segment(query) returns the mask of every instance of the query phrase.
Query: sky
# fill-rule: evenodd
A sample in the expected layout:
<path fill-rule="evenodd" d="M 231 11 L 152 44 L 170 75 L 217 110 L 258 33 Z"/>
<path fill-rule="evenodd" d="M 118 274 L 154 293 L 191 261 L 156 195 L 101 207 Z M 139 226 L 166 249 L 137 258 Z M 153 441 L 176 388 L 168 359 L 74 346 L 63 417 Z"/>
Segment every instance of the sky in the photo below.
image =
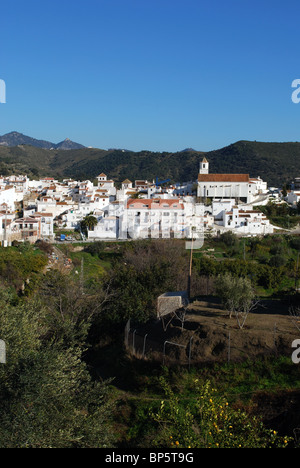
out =
<path fill-rule="evenodd" d="M 0 79 L 6 82 L 6 104 L 0 104 L 0 135 L 13 131 L 57 143 L 67 138 L 85 145 L 100 148 L 123 148 L 135 151 L 179 151 L 189 147 L 204 152 L 220 148 L 240 140 L 275 141 L 300 141 L 300 105 L 292 102 L 292 82 L 300 77 L 299 32 L 300 20 L 300 0 L 87 0 L 83 1 L 55 0 L 11 0 L 0 5 Z"/>

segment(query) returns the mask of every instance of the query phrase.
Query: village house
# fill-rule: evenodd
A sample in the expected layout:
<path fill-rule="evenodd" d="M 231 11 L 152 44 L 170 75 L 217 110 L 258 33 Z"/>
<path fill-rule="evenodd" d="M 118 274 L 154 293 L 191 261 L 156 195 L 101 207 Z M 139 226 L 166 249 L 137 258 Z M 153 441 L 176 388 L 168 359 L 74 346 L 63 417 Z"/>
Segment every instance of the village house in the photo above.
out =
<path fill-rule="evenodd" d="M 263 213 L 259 210 L 247 209 L 244 210 L 239 208 L 238 206 L 233 206 L 232 211 L 223 211 L 223 218 L 222 222 L 218 222 L 219 225 L 231 230 L 238 234 L 263 235 L 273 233 L 273 227 L 269 221 Z"/>
<path fill-rule="evenodd" d="M 286 199 L 287 203 L 289 203 L 292 207 L 297 208 L 297 205 L 300 200 L 300 191 L 299 189 L 297 190 L 293 190 L 288 192 Z"/>
<path fill-rule="evenodd" d="M 98 184 L 98 188 L 102 189 L 106 189 L 107 191 L 108 196 L 113 195 L 111 196 L 116 196 L 116 193 L 117 191 L 115 187 L 114 182 L 113 180 L 109 180 L 107 179 L 107 175 L 103 173 L 101 173 L 97 178 Z"/>

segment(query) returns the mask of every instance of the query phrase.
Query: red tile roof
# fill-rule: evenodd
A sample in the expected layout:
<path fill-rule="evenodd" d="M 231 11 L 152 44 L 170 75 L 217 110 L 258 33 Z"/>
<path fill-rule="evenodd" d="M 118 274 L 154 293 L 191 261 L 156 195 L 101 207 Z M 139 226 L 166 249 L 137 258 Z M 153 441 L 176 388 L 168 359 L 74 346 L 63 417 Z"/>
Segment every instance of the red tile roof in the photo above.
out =
<path fill-rule="evenodd" d="M 250 179 L 249 178 L 249 174 L 198 174 L 198 182 L 244 182 L 249 183 Z"/>
<path fill-rule="evenodd" d="M 164 208 L 164 205 L 167 205 L 169 209 L 170 208 L 178 208 L 182 209 L 184 208 L 183 204 L 180 199 L 162 199 L 158 198 L 160 199 L 128 199 L 127 202 L 127 208 L 132 207 L 133 204 L 135 209 L 136 208 L 142 208 L 147 206 L 148 209 L 151 209 Z"/>

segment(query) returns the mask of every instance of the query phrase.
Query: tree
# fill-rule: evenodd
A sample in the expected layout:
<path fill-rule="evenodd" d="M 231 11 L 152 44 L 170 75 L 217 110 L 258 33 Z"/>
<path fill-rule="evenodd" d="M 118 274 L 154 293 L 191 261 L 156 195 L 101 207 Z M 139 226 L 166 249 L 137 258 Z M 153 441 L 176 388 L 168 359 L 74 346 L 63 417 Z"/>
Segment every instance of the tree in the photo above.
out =
<path fill-rule="evenodd" d="M 236 235 L 231 231 L 226 231 L 220 235 L 220 240 L 228 247 L 232 247 L 236 244 L 238 243 L 238 239 Z"/>
<path fill-rule="evenodd" d="M 41 306 L 46 313 L 45 319 L 48 329 L 48 336 L 52 337 L 56 340 L 63 340 L 68 345 L 83 343 L 84 344 L 95 316 L 102 313 L 102 308 L 104 304 L 113 294 L 110 281 L 105 282 L 100 280 L 97 283 L 87 287 L 81 282 L 81 278 L 73 278 L 62 273 L 56 270 L 52 270 L 45 275 L 43 283 L 39 289 L 37 297 Z"/>
<path fill-rule="evenodd" d="M 111 446 L 113 442 L 113 432 L 110 426 L 112 406 L 110 400 L 108 382 L 98 382 L 93 380 L 84 361 L 85 342 L 68 344 L 64 337 L 49 331 L 48 313 L 40 303 L 21 299 L 16 305 L 15 298 L 4 288 L 0 286 L 0 324 L 1 338 L 5 341 L 7 348 L 7 363 L 0 366 L 0 448 L 94 448 Z"/>
<path fill-rule="evenodd" d="M 123 325 L 130 318 L 137 321 L 146 322 L 149 318 L 153 318 L 156 312 L 156 301 L 159 295 L 168 291 L 181 291 L 185 289 L 187 285 L 187 279 L 188 265 L 186 253 L 183 243 L 170 241 L 141 241 L 128 244 L 121 260 L 110 273 L 111 288 L 115 292 L 115 296 L 106 305 L 107 316 Z"/>
<path fill-rule="evenodd" d="M 286 183 L 285 183 L 282 188 L 282 191 L 281 192 L 283 197 L 286 197 L 287 195 L 287 187 Z"/>
<path fill-rule="evenodd" d="M 49 344 L 41 348 L 38 353 L 33 353 L 25 360 L 19 363 L 19 372 L 12 375 L 13 386 L 9 393 L 3 393 L 2 378 L 0 382 L 1 388 L 0 443 L 0 448 L 98 448 L 112 446 L 112 432 L 109 426 L 109 419 L 112 406 L 109 401 L 107 383 L 93 382 L 82 359 L 82 351 L 77 348 L 64 349 L 58 344 L 53 345 Z M 4 371 L 1 375 L 5 378 Z"/>
<path fill-rule="evenodd" d="M 239 328 L 243 328 L 247 317 L 250 311 L 257 305 L 257 301 L 255 301 L 255 293 L 250 280 L 247 278 L 231 276 L 229 273 L 224 275 L 218 275 L 216 282 L 216 291 L 221 300 L 224 307 L 229 313 L 230 319 L 234 313 L 235 314 Z"/>
<path fill-rule="evenodd" d="M 98 223 L 98 221 L 96 217 L 90 214 L 89 214 L 81 221 L 80 226 L 82 231 L 87 235 L 88 231 L 90 231 L 94 229 L 94 228 Z"/>
<path fill-rule="evenodd" d="M 287 258 L 283 255 L 279 254 L 275 254 L 277 255 L 274 255 L 270 258 L 269 263 L 270 266 L 273 267 L 279 268 L 285 266 L 287 262 Z"/>

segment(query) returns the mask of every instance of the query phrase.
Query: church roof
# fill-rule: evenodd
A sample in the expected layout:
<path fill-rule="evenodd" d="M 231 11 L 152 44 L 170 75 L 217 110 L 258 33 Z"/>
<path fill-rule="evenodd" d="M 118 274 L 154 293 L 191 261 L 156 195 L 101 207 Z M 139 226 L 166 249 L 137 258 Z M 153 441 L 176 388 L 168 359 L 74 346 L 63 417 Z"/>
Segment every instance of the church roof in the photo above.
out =
<path fill-rule="evenodd" d="M 198 182 L 240 182 L 249 183 L 249 175 L 247 174 L 198 174 Z"/>
<path fill-rule="evenodd" d="M 208 163 L 207 159 L 206 158 L 205 156 L 202 161 L 202 163 Z"/>

